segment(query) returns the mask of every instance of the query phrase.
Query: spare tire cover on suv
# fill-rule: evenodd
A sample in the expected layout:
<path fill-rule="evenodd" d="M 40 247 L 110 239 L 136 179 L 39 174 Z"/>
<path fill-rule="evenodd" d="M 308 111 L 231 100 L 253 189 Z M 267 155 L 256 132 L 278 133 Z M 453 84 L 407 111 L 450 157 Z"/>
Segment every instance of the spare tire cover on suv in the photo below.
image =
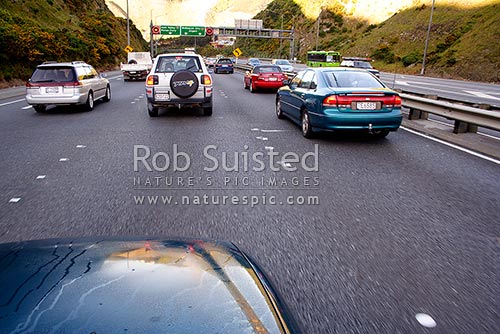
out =
<path fill-rule="evenodd" d="M 198 89 L 199 83 L 198 79 L 194 73 L 188 70 L 181 70 L 174 73 L 171 78 L 170 83 L 171 91 L 177 96 L 182 98 L 186 98 L 190 97 L 194 95 Z"/>

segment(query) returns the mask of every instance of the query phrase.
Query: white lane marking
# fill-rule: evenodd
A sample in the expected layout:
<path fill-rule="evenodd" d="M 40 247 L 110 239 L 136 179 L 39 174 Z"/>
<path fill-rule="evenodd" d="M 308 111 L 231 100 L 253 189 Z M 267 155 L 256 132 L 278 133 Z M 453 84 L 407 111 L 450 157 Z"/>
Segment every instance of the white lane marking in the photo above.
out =
<path fill-rule="evenodd" d="M 267 130 L 261 129 L 260 131 L 264 133 L 274 133 L 285 132 L 288 130 L 271 130 L 273 129 Z"/>
<path fill-rule="evenodd" d="M 270 146 L 265 146 L 266 151 L 267 150 L 269 150 L 273 151 L 274 149 L 274 147 Z"/>
<path fill-rule="evenodd" d="M 26 110 L 32 108 L 32 106 L 30 105 L 28 106 L 23 107 L 20 109 Z"/>
<path fill-rule="evenodd" d="M 137 102 L 133 101 L 132 100 L 131 104 L 135 104 Z"/>
<path fill-rule="evenodd" d="M 15 198 L 11 198 L 9 201 L 9 203 L 16 203 L 20 201 L 21 199 L 22 198 L 13 197 Z"/>
<path fill-rule="evenodd" d="M 47 178 L 46 177 L 46 175 L 38 175 L 36 178 L 38 180 Z"/>
<path fill-rule="evenodd" d="M 24 101 L 27 101 L 24 98 L 22 99 L 15 100 L 13 101 L 7 102 L 0 104 L 0 107 L 16 103 Z"/>
<path fill-rule="evenodd" d="M 109 77 L 108 80 L 119 79 L 120 79 L 124 76 L 120 75 L 119 75 L 117 76 Z"/>
<path fill-rule="evenodd" d="M 395 84 L 404 85 L 408 85 L 406 86 L 410 85 L 408 83 L 404 81 L 400 81 L 396 80 L 395 83 Z"/>
<path fill-rule="evenodd" d="M 252 128 L 251 131 L 259 131 L 259 128 Z"/>
<path fill-rule="evenodd" d="M 60 162 L 64 162 L 69 161 L 69 158 L 63 158 L 59 159 Z"/>
<path fill-rule="evenodd" d="M 400 128 L 404 130 L 417 135 L 431 140 L 445 145 L 456 149 L 475 156 L 494 163 L 500 165 L 500 160 L 498 160 L 470 150 L 444 141 L 424 134 L 418 132 L 402 126 Z"/>
<path fill-rule="evenodd" d="M 284 163 L 283 161 L 280 161 L 276 163 L 279 164 L 285 167 L 290 168 L 293 166 L 289 163 L 287 162 Z"/>
<path fill-rule="evenodd" d="M 415 315 L 416 320 L 423 326 L 429 328 L 433 328 L 437 326 L 437 324 L 435 320 L 430 316 L 427 314 L 421 313 L 419 313 Z"/>
<path fill-rule="evenodd" d="M 477 96 L 483 98 L 489 99 L 500 100 L 500 98 L 483 93 L 484 92 L 470 91 L 464 90 L 464 92 Z"/>
<path fill-rule="evenodd" d="M 86 145 L 76 145 L 76 148 L 86 148 Z"/>
<path fill-rule="evenodd" d="M 493 139 L 500 140 L 500 137 L 495 137 L 495 136 L 480 132 L 477 132 L 477 134 L 488 137 Z"/>

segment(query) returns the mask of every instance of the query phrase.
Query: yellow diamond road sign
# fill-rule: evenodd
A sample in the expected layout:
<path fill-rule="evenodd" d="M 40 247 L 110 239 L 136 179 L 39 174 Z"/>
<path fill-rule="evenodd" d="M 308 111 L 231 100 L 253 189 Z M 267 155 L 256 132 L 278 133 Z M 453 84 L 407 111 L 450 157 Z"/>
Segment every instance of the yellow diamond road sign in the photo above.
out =
<path fill-rule="evenodd" d="M 133 51 L 133 48 L 129 45 L 128 45 L 123 49 L 128 53 Z"/>
<path fill-rule="evenodd" d="M 239 48 L 236 48 L 233 52 L 233 54 L 237 57 L 241 56 L 243 53 Z"/>

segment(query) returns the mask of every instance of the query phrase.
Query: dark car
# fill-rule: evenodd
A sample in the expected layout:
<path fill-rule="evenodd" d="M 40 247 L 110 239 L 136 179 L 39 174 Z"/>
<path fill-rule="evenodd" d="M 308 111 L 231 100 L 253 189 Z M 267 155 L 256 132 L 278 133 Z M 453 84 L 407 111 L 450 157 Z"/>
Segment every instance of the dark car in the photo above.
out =
<path fill-rule="evenodd" d="M 214 69 L 215 74 L 216 73 L 232 73 L 234 72 L 233 61 L 229 58 L 219 58 L 215 64 Z"/>
<path fill-rule="evenodd" d="M 350 130 L 366 131 L 379 138 L 387 136 L 390 131 L 396 131 L 402 123 L 401 107 L 402 101 L 398 93 L 389 88 L 377 78 L 364 70 L 352 68 L 334 67 L 328 68 L 309 68 L 298 73 L 289 84 L 279 89 L 276 98 L 276 113 L 279 119 L 286 116 L 301 126 L 304 137 L 310 138 L 315 131 L 328 130 Z"/>
<path fill-rule="evenodd" d="M 5 270 L 0 271 L 0 281 L 2 285 L 2 312 L 0 326 L 1 333 L 158 333 L 296 333 L 298 329 L 263 274 L 248 257 L 233 244 L 198 240 L 143 240 L 139 239 L 121 240 L 77 240 L 48 240 L 23 242 L 0 245 L 0 259 Z"/>
<path fill-rule="evenodd" d="M 344 57 L 342 62 L 341 62 L 340 66 L 347 67 L 361 68 L 366 70 L 378 77 L 380 77 L 380 74 L 378 70 L 374 69 L 370 62 L 371 60 L 370 58 L 350 57 Z"/>
<path fill-rule="evenodd" d="M 262 64 L 261 63 L 259 59 L 257 58 L 249 58 L 247 62 L 247 65 L 253 66 L 257 66 Z"/>
<path fill-rule="evenodd" d="M 253 93 L 261 89 L 277 89 L 283 86 L 285 81 L 289 78 L 284 74 L 279 66 L 275 65 L 260 65 L 255 67 L 250 71 L 246 71 L 244 78 L 244 88 L 249 89 Z"/>

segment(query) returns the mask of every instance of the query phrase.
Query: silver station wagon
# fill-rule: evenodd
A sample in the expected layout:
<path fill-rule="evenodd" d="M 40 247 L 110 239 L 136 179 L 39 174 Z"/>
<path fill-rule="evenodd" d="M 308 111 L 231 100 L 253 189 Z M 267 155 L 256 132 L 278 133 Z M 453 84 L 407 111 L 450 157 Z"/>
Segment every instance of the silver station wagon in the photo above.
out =
<path fill-rule="evenodd" d="M 75 61 L 71 62 L 48 62 L 38 65 L 26 85 L 26 100 L 28 104 L 32 105 L 37 112 L 41 112 L 45 111 L 48 105 L 85 105 L 86 110 L 92 110 L 94 107 L 94 101 L 100 99 L 106 102 L 111 100 L 111 93 L 109 81 L 103 77 L 90 65 L 82 61 Z"/>

